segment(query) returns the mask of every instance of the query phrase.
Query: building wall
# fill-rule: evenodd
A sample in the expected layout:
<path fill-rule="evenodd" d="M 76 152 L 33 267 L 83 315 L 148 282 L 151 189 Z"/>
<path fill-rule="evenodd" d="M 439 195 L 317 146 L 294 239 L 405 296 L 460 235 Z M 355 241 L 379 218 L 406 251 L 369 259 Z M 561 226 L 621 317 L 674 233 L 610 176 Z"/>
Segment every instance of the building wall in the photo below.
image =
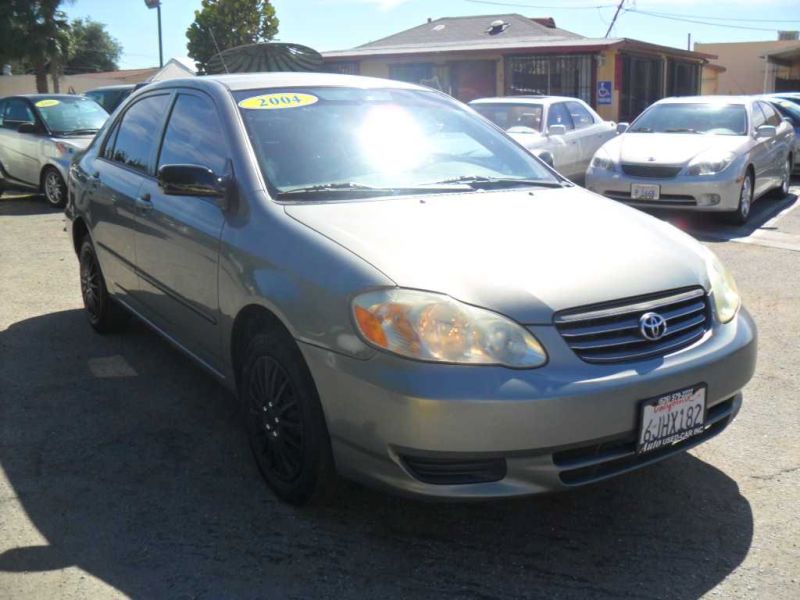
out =
<path fill-rule="evenodd" d="M 720 94 L 719 87 L 719 82 L 720 70 L 707 65 L 702 69 L 701 90 L 701 95 L 715 95 Z"/>
<path fill-rule="evenodd" d="M 717 94 L 754 94 L 773 91 L 774 81 L 773 66 L 767 74 L 767 84 L 765 89 L 765 72 L 766 62 L 762 57 L 767 53 L 797 47 L 798 41 L 761 41 L 763 42 L 711 43 L 697 43 L 693 46 L 695 51 L 706 53 L 719 56 L 712 63 L 725 67 L 726 71 L 719 74 Z"/>
<path fill-rule="evenodd" d="M 117 72 L 84 74 L 80 75 L 68 75 L 60 78 L 60 93 L 83 93 L 91 89 L 105 86 L 125 84 L 134 84 L 145 80 L 159 70 L 151 69 L 149 70 L 139 70 L 135 73 L 127 74 L 123 71 Z M 0 76 L 0 97 L 21 94 L 32 94 L 37 92 L 35 79 L 35 75 L 13 75 L 9 76 Z M 53 93 L 53 86 L 52 79 L 48 76 L 49 93 Z"/>

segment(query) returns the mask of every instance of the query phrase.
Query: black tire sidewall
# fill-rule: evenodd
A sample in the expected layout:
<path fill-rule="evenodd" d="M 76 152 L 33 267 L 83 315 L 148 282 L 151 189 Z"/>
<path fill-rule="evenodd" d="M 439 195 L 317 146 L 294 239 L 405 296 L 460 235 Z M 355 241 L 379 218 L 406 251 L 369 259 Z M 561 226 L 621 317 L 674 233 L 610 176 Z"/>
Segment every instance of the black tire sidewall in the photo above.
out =
<path fill-rule="evenodd" d="M 240 371 L 238 396 L 250 446 L 260 471 L 267 483 L 280 498 L 292 504 L 301 505 L 312 502 L 323 495 L 333 476 L 333 468 L 328 431 L 316 387 L 299 349 L 293 339 L 286 332 L 272 330 L 254 335 L 248 343 Z M 249 411 L 246 389 L 257 360 L 264 356 L 269 357 L 278 363 L 286 372 L 296 393 L 303 430 L 303 454 L 301 471 L 297 478 L 290 482 L 283 481 L 272 473 L 254 443 L 254 428 L 258 426 Z"/>
<path fill-rule="evenodd" d="M 105 280 L 91 240 L 87 236 L 81 243 L 79 254 L 79 268 L 82 272 L 84 261 L 92 260 L 95 264 L 100 281 L 99 304 L 97 312 L 93 314 L 88 308 L 82 291 L 82 297 L 85 312 L 90 323 L 97 332 L 104 334 L 115 330 L 122 325 L 124 317 L 123 312 L 112 299 L 108 293 Z"/>

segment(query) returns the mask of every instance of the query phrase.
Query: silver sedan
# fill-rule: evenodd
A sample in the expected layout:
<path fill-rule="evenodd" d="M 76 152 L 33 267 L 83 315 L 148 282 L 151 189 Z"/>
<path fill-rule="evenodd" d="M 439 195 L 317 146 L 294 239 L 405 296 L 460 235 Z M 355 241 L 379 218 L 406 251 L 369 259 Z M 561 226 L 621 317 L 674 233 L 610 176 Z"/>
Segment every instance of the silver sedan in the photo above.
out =
<path fill-rule="evenodd" d="M 756 332 L 729 273 L 712 253 L 687 235 L 657 219 L 592 194 L 562 178 L 474 112 L 440 92 L 396 81 L 318 73 L 276 73 L 211 76 L 159 82 L 133 93 L 71 170 L 73 233 L 87 318 L 100 333 L 112 330 L 124 310 L 139 316 L 237 393 L 254 456 L 267 482 L 283 500 L 302 504 L 324 491 L 334 472 L 395 491 L 429 497 L 492 498 L 568 489 L 630 471 L 683 451 L 720 433 L 736 416 L 756 361 Z"/>
<path fill-rule="evenodd" d="M 788 193 L 793 160 L 795 130 L 767 102 L 747 97 L 687 97 L 662 100 L 651 106 L 626 129 L 625 124 L 620 124 L 623 134 L 607 143 L 597 151 L 586 173 L 586 188 L 603 195 L 632 205 L 646 207 L 664 207 L 684 210 L 718 212 L 740 225 L 748 220 L 753 202 L 771 190 L 782 196 Z"/>
<path fill-rule="evenodd" d="M 0 99 L 0 194 L 4 188 L 17 188 L 41 191 L 49 204 L 55 207 L 63 207 L 68 199 L 66 183 L 70 164 L 76 153 L 87 147 L 108 117 L 108 113 L 93 100 L 82 96 L 49 94 L 45 95 L 30 94 Z"/>
<path fill-rule="evenodd" d="M 472 101 L 470 106 L 503 130 L 532 153 L 551 165 L 560 173 L 573 180 L 582 181 L 587 167 L 596 150 L 607 141 L 617 135 L 615 123 L 603 120 L 593 109 L 580 99 L 570 97 L 548 96 L 511 96 L 495 98 L 484 98 Z"/>

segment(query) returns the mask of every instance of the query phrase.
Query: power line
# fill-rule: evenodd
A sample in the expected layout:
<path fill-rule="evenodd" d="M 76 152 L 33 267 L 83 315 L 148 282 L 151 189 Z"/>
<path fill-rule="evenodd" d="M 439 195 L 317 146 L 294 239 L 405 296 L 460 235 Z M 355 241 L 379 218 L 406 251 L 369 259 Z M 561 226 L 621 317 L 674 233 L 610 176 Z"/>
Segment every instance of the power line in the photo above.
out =
<path fill-rule="evenodd" d="M 522 3 L 506 2 L 501 2 L 489 0 L 465 0 L 468 2 L 478 4 L 522 8 L 552 9 L 565 10 L 590 10 L 602 8 L 611 8 L 615 6 L 614 4 L 591 5 L 579 6 L 547 5 L 539 5 Z"/>
<path fill-rule="evenodd" d="M 620 0 L 613 17 L 604 37 L 604 38 L 608 38 L 609 35 L 612 30 L 615 23 L 626 0 Z"/>
<path fill-rule="evenodd" d="M 624 9 L 624 12 L 636 14 L 667 20 L 690 23 L 716 27 L 745 30 L 764 31 L 775 32 L 777 28 L 764 28 L 735 25 L 731 25 L 720 23 L 714 23 L 706 21 L 680 17 L 671 17 L 660 15 L 661 14 L 643 11 L 636 9 Z"/>
<path fill-rule="evenodd" d="M 721 17 L 713 16 L 695 15 L 693 14 L 687 15 L 672 13 L 667 13 L 652 11 L 647 11 L 647 13 L 654 16 L 683 18 L 700 19 L 715 21 L 753 22 L 773 23 L 800 23 L 800 19 L 763 19 L 743 18 Z M 638 9 L 628 9 L 633 11 Z"/>

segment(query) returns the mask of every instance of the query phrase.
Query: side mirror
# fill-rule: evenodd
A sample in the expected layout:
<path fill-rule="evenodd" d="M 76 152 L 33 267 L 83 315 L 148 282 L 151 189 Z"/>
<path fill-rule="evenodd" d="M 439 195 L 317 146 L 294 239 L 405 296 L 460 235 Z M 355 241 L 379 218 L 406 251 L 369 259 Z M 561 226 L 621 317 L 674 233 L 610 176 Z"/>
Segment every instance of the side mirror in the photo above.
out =
<path fill-rule="evenodd" d="M 553 124 L 548 126 L 548 135 L 562 135 L 566 134 L 567 130 L 566 126 L 562 124 Z"/>
<path fill-rule="evenodd" d="M 159 169 L 157 178 L 159 186 L 166 195 L 206 197 L 214 198 L 222 210 L 226 210 L 228 206 L 229 189 L 231 185 L 230 180 L 216 175 L 211 169 L 197 165 L 175 164 L 171 165 L 164 165 Z"/>
<path fill-rule="evenodd" d="M 625 133 L 628 129 L 630 125 L 628 122 L 621 122 L 616 125 L 616 130 L 618 134 L 620 134 Z"/>
<path fill-rule="evenodd" d="M 546 151 L 542 151 L 540 152 L 534 152 L 535 156 L 536 156 L 545 163 L 549 166 L 554 168 L 554 164 L 553 157 L 551 153 Z"/>
<path fill-rule="evenodd" d="M 33 123 L 29 123 L 21 123 L 17 128 L 17 133 L 30 134 L 39 134 L 42 130 Z"/>
<path fill-rule="evenodd" d="M 775 136 L 777 133 L 777 128 L 772 125 L 761 125 L 756 129 L 755 136 L 757 138 L 766 138 Z"/>

